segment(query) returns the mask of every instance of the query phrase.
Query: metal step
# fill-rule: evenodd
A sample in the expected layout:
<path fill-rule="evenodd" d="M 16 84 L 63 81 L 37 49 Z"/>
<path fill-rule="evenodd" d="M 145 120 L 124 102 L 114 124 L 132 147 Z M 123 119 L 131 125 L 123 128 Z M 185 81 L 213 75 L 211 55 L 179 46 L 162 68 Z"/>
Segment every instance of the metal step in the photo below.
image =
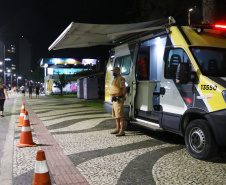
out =
<path fill-rule="evenodd" d="M 159 124 L 149 121 L 140 119 L 141 118 L 136 118 L 135 120 L 131 121 L 131 123 L 136 125 L 144 127 L 155 131 L 165 131 L 161 128 L 160 128 Z"/>

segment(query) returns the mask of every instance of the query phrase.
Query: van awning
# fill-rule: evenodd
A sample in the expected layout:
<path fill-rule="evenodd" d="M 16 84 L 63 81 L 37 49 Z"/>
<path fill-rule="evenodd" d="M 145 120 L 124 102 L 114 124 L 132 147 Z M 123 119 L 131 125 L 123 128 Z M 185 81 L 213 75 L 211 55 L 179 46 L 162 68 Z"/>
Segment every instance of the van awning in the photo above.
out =
<path fill-rule="evenodd" d="M 94 24 L 78 23 L 72 22 L 61 34 L 51 45 L 48 49 L 49 51 L 52 50 L 56 50 L 68 48 L 78 48 L 95 46 L 100 45 L 115 45 L 120 43 L 120 41 L 125 40 L 125 38 L 132 34 L 136 32 L 149 31 L 155 29 L 162 29 L 163 22 L 166 22 L 166 19 L 161 19 L 159 20 L 151 21 L 147 22 L 130 24 L 119 24 L 115 25 L 99 24 Z M 153 26 L 158 26 L 154 28 L 153 27 Z"/>

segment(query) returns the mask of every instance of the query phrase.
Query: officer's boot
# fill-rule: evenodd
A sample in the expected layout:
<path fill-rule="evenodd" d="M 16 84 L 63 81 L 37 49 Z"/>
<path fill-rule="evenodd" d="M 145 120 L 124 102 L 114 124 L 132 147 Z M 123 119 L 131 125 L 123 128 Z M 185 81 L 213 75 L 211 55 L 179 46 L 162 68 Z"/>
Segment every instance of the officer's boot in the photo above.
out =
<path fill-rule="evenodd" d="M 110 133 L 112 134 L 116 134 L 120 132 L 120 130 L 119 129 L 115 129 L 115 130 Z"/>
<path fill-rule="evenodd" d="M 123 130 L 119 130 L 121 131 L 117 134 L 115 135 L 118 136 L 125 136 L 125 132 Z"/>

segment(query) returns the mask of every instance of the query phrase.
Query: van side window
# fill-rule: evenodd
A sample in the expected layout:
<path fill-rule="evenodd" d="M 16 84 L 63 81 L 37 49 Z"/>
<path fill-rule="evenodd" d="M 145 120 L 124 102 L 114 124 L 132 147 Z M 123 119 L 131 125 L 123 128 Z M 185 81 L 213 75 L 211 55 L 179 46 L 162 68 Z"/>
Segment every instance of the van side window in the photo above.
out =
<path fill-rule="evenodd" d="M 130 55 L 121 57 L 115 59 L 115 62 L 114 67 L 119 67 L 121 72 L 121 75 L 128 75 L 130 71 L 131 63 L 131 56 Z"/>
<path fill-rule="evenodd" d="M 168 52 L 168 55 L 166 59 L 165 70 L 165 78 L 170 79 L 176 79 L 176 73 L 177 67 L 179 64 L 180 63 L 190 63 L 190 61 L 187 55 L 184 51 L 183 49 L 173 49 Z"/>

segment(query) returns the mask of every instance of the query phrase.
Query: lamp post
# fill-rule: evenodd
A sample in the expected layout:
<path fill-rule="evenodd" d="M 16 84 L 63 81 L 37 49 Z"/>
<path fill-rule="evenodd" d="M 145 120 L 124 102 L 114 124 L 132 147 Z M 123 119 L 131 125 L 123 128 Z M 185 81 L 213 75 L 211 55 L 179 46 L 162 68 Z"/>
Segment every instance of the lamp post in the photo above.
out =
<path fill-rule="evenodd" d="M 12 83 L 12 73 L 11 76 L 11 88 L 13 88 Z"/>
<path fill-rule="evenodd" d="M 16 86 L 15 82 L 16 80 L 16 76 L 18 75 L 14 74 L 12 76 L 12 82 L 14 85 L 15 88 Z"/>
<path fill-rule="evenodd" d="M 8 78 L 9 76 L 10 78 L 10 83 L 11 81 L 10 85 L 12 89 L 12 74 L 10 69 L 7 69 L 5 73 L 6 77 L 5 80 L 6 78 L 5 85 Z"/>
<path fill-rule="evenodd" d="M 21 79 L 23 77 L 19 76 L 17 78 L 17 90 L 18 88 L 18 79 Z"/>
<path fill-rule="evenodd" d="M 197 9 L 197 7 L 195 5 L 194 7 L 189 9 L 188 12 L 188 25 L 192 24 L 191 23 L 191 13 L 192 11 L 196 11 Z"/>
<path fill-rule="evenodd" d="M 190 8 L 188 12 L 188 25 L 190 25 L 190 14 L 193 10 L 193 8 Z"/>

